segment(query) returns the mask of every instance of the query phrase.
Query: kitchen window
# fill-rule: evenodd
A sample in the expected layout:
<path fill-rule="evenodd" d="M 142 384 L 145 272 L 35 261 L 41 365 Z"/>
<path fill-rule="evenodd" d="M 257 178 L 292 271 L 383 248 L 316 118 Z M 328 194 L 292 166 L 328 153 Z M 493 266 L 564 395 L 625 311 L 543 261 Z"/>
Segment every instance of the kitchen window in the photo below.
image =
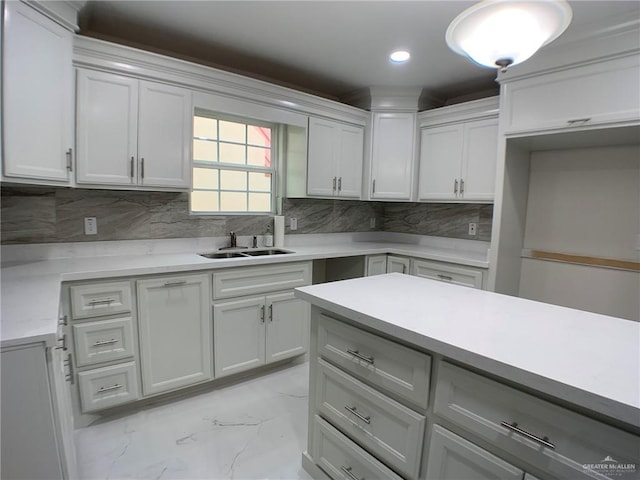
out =
<path fill-rule="evenodd" d="M 190 202 L 191 214 L 271 214 L 274 210 L 274 184 L 276 175 L 275 162 L 271 160 L 275 151 L 276 125 L 263 122 L 215 114 L 211 112 L 196 109 L 193 128 L 193 178 Z"/>

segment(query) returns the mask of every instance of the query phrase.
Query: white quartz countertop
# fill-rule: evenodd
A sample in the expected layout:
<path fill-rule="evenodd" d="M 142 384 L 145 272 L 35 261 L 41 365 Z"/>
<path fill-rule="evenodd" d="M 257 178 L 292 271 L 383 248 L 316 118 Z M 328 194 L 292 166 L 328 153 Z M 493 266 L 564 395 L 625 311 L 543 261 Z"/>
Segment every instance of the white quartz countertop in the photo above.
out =
<path fill-rule="evenodd" d="M 396 273 L 296 288 L 296 295 L 312 304 L 421 349 L 436 353 L 546 394 L 640 428 L 640 323 L 632 321 L 533 301 Z"/>
<path fill-rule="evenodd" d="M 13 265 L 2 266 L 1 272 L 1 298 L 0 347 L 40 342 L 45 342 L 48 346 L 55 344 L 62 282 L 132 276 L 198 271 L 254 265 L 264 265 L 286 262 L 387 253 L 448 262 L 484 268 L 488 266 L 486 249 L 460 249 L 459 242 L 452 242 L 457 248 L 447 248 L 444 242 L 431 245 L 383 241 L 346 241 L 338 243 L 329 240 L 313 244 L 284 245 L 293 254 L 211 260 L 199 256 L 197 252 L 218 250 L 216 248 L 200 249 L 187 253 L 141 253 L 118 255 L 102 255 L 29 261 L 21 261 Z"/>

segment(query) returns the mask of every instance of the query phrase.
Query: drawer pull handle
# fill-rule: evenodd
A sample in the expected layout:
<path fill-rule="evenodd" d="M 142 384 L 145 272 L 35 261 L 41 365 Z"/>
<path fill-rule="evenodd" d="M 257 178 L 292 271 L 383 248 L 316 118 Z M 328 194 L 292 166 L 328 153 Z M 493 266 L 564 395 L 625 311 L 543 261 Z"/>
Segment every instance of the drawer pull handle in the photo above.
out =
<path fill-rule="evenodd" d="M 453 278 L 451 276 L 439 274 L 438 273 L 437 277 L 443 280 L 452 281 L 453 281 Z"/>
<path fill-rule="evenodd" d="M 362 478 L 356 476 L 353 472 L 352 474 L 352 467 L 348 466 L 341 466 L 341 470 L 349 477 L 353 480 L 365 480 L 363 476 Z"/>
<path fill-rule="evenodd" d="M 368 357 L 359 353 L 358 350 L 347 350 L 347 353 L 360 359 L 368 363 L 373 365 L 374 363 L 374 358 L 372 357 Z"/>
<path fill-rule="evenodd" d="M 557 447 L 548 441 L 548 437 L 541 438 L 526 431 L 518 427 L 518 423 L 514 422 L 512 424 L 502 421 L 501 425 L 528 438 L 537 442 L 551 449 L 555 449 Z"/>
<path fill-rule="evenodd" d="M 73 362 L 71 353 L 69 353 L 67 358 L 68 359 L 63 361 L 63 365 L 67 367 L 68 367 L 68 373 L 66 373 L 65 377 L 65 381 L 69 381 L 71 385 L 75 384 L 73 366 Z"/>
<path fill-rule="evenodd" d="M 124 387 L 120 384 L 115 384 L 115 385 L 108 387 L 102 387 L 97 391 L 98 395 L 99 393 L 103 393 L 109 391 L 116 390 Z"/>
<path fill-rule="evenodd" d="M 65 315 L 59 318 L 58 326 L 67 326 L 68 324 L 68 317 L 69 316 Z"/>
<path fill-rule="evenodd" d="M 350 407 L 347 405 L 346 407 L 345 405 L 345 409 L 354 415 L 361 420 L 368 424 L 372 423 L 371 422 L 371 417 L 369 416 L 364 416 L 358 412 L 355 406 L 354 407 Z"/>
<path fill-rule="evenodd" d="M 96 347 L 118 343 L 118 340 L 116 339 L 110 339 L 112 340 L 102 341 L 96 341 L 92 346 L 92 347 Z"/>
<path fill-rule="evenodd" d="M 109 298 L 110 299 L 98 300 L 93 300 L 89 302 L 88 303 L 89 306 L 104 305 L 109 305 L 114 302 L 115 302 L 115 299 Z"/>
<path fill-rule="evenodd" d="M 582 123 L 583 124 L 588 122 L 592 119 L 589 117 L 587 118 L 581 118 L 577 119 L 569 120 L 566 122 L 570 125 L 573 125 L 578 123 Z"/>
<path fill-rule="evenodd" d="M 177 286 L 186 284 L 188 282 L 185 280 L 181 280 L 179 281 L 175 281 L 167 282 L 163 285 L 166 287 Z"/>
<path fill-rule="evenodd" d="M 55 349 L 66 351 L 68 350 L 67 343 L 67 335 L 65 334 L 63 334 L 62 338 L 57 339 L 57 340 L 59 343 L 60 344 L 56 346 Z"/>

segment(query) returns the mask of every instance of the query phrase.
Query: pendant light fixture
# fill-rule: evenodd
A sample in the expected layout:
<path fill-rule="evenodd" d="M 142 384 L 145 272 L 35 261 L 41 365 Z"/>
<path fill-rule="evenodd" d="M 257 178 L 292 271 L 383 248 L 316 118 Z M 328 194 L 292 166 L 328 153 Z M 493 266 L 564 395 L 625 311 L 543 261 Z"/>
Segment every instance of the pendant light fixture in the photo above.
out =
<path fill-rule="evenodd" d="M 572 19 L 572 10 L 566 0 L 485 0 L 460 13 L 450 24 L 446 33 L 446 41 L 449 47 L 458 54 L 468 57 L 482 66 L 501 68 L 504 72 L 508 66 L 520 63 L 531 57 L 538 49 L 554 40 L 565 31 Z"/>

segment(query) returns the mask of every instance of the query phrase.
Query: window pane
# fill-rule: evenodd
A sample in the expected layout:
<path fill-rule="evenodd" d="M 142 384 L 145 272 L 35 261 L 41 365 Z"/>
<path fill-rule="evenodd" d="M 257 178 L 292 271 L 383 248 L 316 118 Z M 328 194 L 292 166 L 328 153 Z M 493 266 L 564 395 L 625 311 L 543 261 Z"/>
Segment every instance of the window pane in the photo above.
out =
<path fill-rule="evenodd" d="M 246 126 L 245 124 L 226 121 L 221 120 L 219 123 L 219 139 L 225 141 L 242 143 L 246 143 Z"/>
<path fill-rule="evenodd" d="M 218 180 L 219 174 L 217 169 L 199 168 L 194 168 L 193 173 L 193 188 L 218 189 L 219 187 Z"/>
<path fill-rule="evenodd" d="M 257 147 L 247 147 L 247 161 L 249 165 L 261 166 L 266 167 L 270 167 L 271 159 L 270 157 L 271 153 L 270 149 L 268 149 Z"/>
<path fill-rule="evenodd" d="M 247 143 L 253 145 L 268 147 L 272 146 L 271 145 L 271 129 L 267 127 L 263 127 L 248 125 L 248 138 Z"/>
<path fill-rule="evenodd" d="M 239 145 L 220 143 L 220 161 L 225 163 L 240 164 L 245 164 L 245 155 L 246 147 L 243 145 Z"/>
<path fill-rule="evenodd" d="M 247 191 L 247 172 L 242 171 L 222 170 L 220 172 L 220 188 L 223 190 L 232 190 Z"/>
<path fill-rule="evenodd" d="M 218 192 L 198 191 L 193 191 L 191 194 L 191 210 L 194 212 L 219 211 L 218 196 Z"/>
<path fill-rule="evenodd" d="M 202 140 L 194 139 L 193 148 L 193 156 L 194 160 L 202 161 L 215 162 L 217 161 L 217 142 L 213 141 Z"/>
<path fill-rule="evenodd" d="M 193 136 L 198 138 L 217 139 L 217 120 L 204 117 L 200 117 L 196 116 L 194 119 L 194 132 Z"/>
<path fill-rule="evenodd" d="M 271 192 L 271 174 L 258 172 L 249 172 L 249 191 L 254 191 Z"/>
<path fill-rule="evenodd" d="M 247 211 L 247 194 L 244 192 L 220 192 L 221 200 L 221 210 L 224 211 L 234 212 Z"/>
<path fill-rule="evenodd" d="M 271 210 L 271 204 L 270 206 L 271 199 L 271 195 L 268 193 L 249 193 L 249 211 L 254 212 L 267 212 Z"/>

